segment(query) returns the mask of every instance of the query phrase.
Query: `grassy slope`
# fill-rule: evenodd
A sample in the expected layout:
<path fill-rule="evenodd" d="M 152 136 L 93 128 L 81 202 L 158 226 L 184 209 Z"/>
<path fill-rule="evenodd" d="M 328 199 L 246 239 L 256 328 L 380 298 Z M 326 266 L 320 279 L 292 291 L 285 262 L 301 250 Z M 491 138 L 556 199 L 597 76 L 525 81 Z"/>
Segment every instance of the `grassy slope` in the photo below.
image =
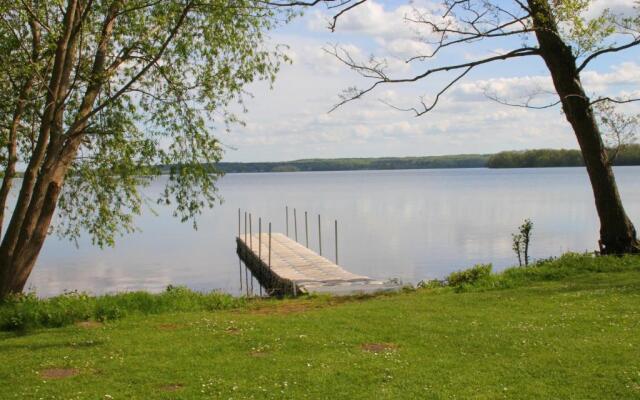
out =
<path fill-rule="evenodd" d="M 457 293 L 449 289 L 429 289 L 366 300 L 332 301 L 323 298 L 258 302 L 243 310 L 170 313 L 148 316 L 130 316 L 93 329 L 74 326 L 36 331 L 24 336 L 0 332 L 0 398 L 45 398 L 115 399 L 286 398 L 371 398 L 576 398 L 640 398 L 640 269 L 624 268 L 617 272 L 585 273 L 552 281 L 533 282 L 518 288 Z M 51 368 L 77 368 L 79 376 L 55 380 L 42 379 L 37 372 Z M 378 353 L 362 350 L 363 343 L 390 343 L 398 347 Z"/>

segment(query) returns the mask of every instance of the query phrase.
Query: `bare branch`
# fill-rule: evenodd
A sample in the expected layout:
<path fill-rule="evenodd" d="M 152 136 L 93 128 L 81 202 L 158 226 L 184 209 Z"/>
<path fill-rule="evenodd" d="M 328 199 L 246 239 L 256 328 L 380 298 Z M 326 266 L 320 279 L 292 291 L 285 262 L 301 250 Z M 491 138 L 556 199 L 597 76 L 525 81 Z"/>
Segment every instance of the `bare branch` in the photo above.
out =
<path fill-rule="evenodd" d="M 350 68 L 365 77 L 377 79 L 376 81 L 366 89 L 361 89 L 351 88 L 344 94 L 342 100 L 331 108 L 329 112 L 334 110 L 349 102 L 358 99 L 383 84 L 396 83 L 406 83 L 418 81 L 440 72 L 447 72 L 451 71 L 472 69 L 478 66 L 492 62 L 534 55 L 539 55 L 538 48 L 523 47 L 507 53 L 465 63 L 444 66 L 433 68 L 412 77 L 404 78 L 389 78 L 381 67 L 385 65 L 383 62 L 377 62 L 372 66 L 356 63 L 346 50 L 341 56 L 335 47 L 333 52 L 327 51 Z M 467 70 L 462 76 L 458 76 L 452 83 L 454 83 L 468 72 Z"/>
<path fill-rule="evenodd" d="M 484 95 L 491 100 L 496 102 L 502 105 L 521 108 L 525 108 L 539 110 L 551 108 L 562 103 L 562 99 L 543 105 L 532 105 L 531 102 L 538 93 L 533 94 L 527 98 L 526 102 L 520 103 L 514 103 L 485 92 Z M 595 105 L 599 103 L 606 102 L 621 104 L 636 102 L 640 101 L 640 98 L 635 98 L 623 99 L 607 97 L 601 97 L 589 102 L 590 105 Z M 564 98 L 578 97 L 586 99 L 584 96 L 570 95 L 572 96 L 565 96 Z"/>
<path fill-rule="evenodd" d="M 502 105 L 513 107 L 521 108 L 534 109 L 539 110 L 551 108 L 561 104 L 561 99 L 554 102 L 539 106 L 530 104 L 531 99 L 530 99 L 523 103 L 512 103 L 505 100 L 497 97 L 493 97 L 485 93 L 485 96 L 491 100 L 496 102 Z"/>
<path fill-rule="evenodd" d="M 601 97 L 591 102 L 590 105 L 599 104 L 597 103 L 606 102 L 610 102 L 618 104 L 624 104 L 628 103 L 639 102 L 640 98 L 629 98 L 625 99 L 606 97 Z"/>
<path fill-rule="evenodd" d="M 621 51 L 635 46 L 640 44 L 640 38 L 636 38 L 636 39 L 624 45 L 613 47 L 606 48 L 595 52 L 590 55 L 582 62 L 578 68 L 578 72 L 581 72 L 588 64 L 590 62 L 599 56 L 607 53 L 611 53 Z"/>
<path fill-rule="evenodd" d="M 414 107 L 404 109 L 394 106 L 387 102 L 380 100 L 385 104 L 391 107 L 400 111 L 410 111 L 414 112 L 416 117 L 423 115 L 435 108 L 441 96 L 455 84 L 471 71 L 473 67 L 471 66 L 466 69 L 436 94 L 434 101 L 431 104 L 427 105 L 424 100 L 424 95 L 420 101 L 423 109 L 417 109 Z"/>
<path fill-rule="evenodd" d="M 339 18 L 344 14 L 349 11 L 368 1 L 369 0 L 321 0 L 299 1 L 286 1 L 282 2 L 265 0 L 267 1 L 262 1 L 265 5 L 279 7 L 293 7 L 297 6 L 302 7 L 311 7 L 322 3 L 326 4 L 328 9 L 337 9 L 342 8 L 333 15 L 332 19 L 328 26 L 331 32 L 334 32 Z"/>
<path fill-rule="evenodd" d="M 353 4 L 345 8 L 344 8 L 334 15 L 332 21 L 329 26 L 329 28 L 331 32 L 335 32 L 335 28 L 337 23 L 338 18 L 350 10 L 366 2 L 368 0 L 359 0 Z"/>

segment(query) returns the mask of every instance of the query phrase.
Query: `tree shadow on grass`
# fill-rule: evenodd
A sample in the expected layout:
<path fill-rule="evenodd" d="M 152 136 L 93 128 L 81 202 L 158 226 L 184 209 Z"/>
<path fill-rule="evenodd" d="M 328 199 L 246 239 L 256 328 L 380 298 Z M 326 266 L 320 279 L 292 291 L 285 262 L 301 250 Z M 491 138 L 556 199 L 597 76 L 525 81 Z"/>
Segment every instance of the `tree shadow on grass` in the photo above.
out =
<path fill-rule="evenodd" d="M 0 342 L 0 353 L 5 351 L 24 350 L 34 351 L 52 349 L 76 349 L 93 348 L 102 345 L 104 342 L 100 340 L 86 340 L 74 342 L 70 342 L 68 339 L 63 341 L 52 341 L 41 343 L 14 343 Z"/>

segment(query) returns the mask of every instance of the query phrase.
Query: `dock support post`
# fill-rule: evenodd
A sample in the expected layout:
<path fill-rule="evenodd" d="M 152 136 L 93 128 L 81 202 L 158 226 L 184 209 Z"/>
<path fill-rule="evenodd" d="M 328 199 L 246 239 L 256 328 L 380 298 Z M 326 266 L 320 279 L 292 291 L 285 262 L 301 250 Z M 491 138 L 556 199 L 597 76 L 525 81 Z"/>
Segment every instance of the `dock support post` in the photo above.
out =
<path fill-rule="evenodd" d="M 336 265 L 338 265 L 338 224 L 336 219 L 335 221 L 335 257 Z"/>
<path fill-rule="evenodd" d="M 242 237 L 241 236 L 241 210 L 239 207 L 238 212 L 238 238 Z"/>
<path fill-rule="evenodd" d="M 252 251 L 252 217 L 250 212 L 249 214 L 249 240 L 250 246 L 249 246 Z"/>
<path fill-rule="evenodd" d="M 247 296 L 248 298 L 249 296 L 249 283 L 248 272 L 248 268 L 245 264 L 245 288 Z"/>
<path fill-rule="evenodd" d="M 246 245 L 247 239 L 247 213 L 245 210 L 244 215 L 244 241 Z"/>
<path fill-rule="evenodd" d="M 268 255 L 268 264 L 270 270 L 271 268 L 271 222 L 269 222 L 269 236 Z"/>
<path fill-rule="evenodd" d="M 319 249 L 319 255 L 322 255 L 322 249 L 321 230 L 321 217 L 319 213 L 318 216 L 318 231 Z"/>
<path fill-rule="evenodd" d="M 306 210 L 305 212 L 305 233 L 306 245 L 307 249 L 309 247 L 308 230 L 307 212 Z"/>
<path fill-rule="evenodd" d="M 261 258 L 261 229 L 262 231 L 261 224 L 261 217 L 259 217 L 259 248 L 258 250 L 259 260 L 262 261 Z"/>
<path fill-rule="evenodd" d="M 239 260 L 239 264 L 240 282 L 240 293 L 242 293 L 243 289 L 243 282 L 242 265 L 242 261 L 240 257 L 239 256 L 238 262 Z"/>
<path fill-rule="evenodd" d="M 285 206 L 286 222 L 286 236 L 289 237 L 289 221 L 288 206 Z"/>
<path fill-rule="evenodd" d="M 297 231 L 297 215 L 295 207 L 294 210 L 294 237 L 296 242 L 298 242 Z"/>

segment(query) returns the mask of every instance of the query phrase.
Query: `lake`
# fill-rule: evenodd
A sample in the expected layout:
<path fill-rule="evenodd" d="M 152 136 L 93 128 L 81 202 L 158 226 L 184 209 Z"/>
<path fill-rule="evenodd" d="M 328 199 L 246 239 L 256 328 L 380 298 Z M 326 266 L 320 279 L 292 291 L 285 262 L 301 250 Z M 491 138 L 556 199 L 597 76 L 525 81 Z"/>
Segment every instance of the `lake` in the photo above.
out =
<path fill-rule="evenodd" d="M 52 236 L 47 241 L 28 284 L 41 296 L 55 295 L 67 290 L 87 291 L 95 294 L 136 290 L 162 291 L 168 284 L 183 285 L 199 290 L 220 290 L 234 294 L 242 294 L 240 275 L 242 271 L 235 250 L 235 239 L 238 227 L 238 208 L 252 212 L 256 231 L 258 215 L 263 218 L 263 231 L 270 220 L 275 232 L 285 232 L 285 204 L 290 208 L 290 236 L 294 235 L 292 209 L 298 209 L 298 240 L 304 243 L 304 210 L 309 212 L 309 246 L 316 251 L 318 245 L 317 214 L 322 218 L 323 254 L 332 260 L 334 256 L 333 220 L 339 220 L 339 264 L 352 272 L 380 279 L 397 278 L 406 283 L 416 283 L 422 279 L 441 278 L 454 271 L 480 263 L 492 263 L 497 271 L 518 262 L 511 248 L 511 236 L 526 217 L 535 223 L 530 253 L 534 259 L 557 255 L 567 251 L 596 250 L 599 225 L 585 168 L 550 168 L 546 169 L 465 169 L 229 174 L 220 180 L 219 187 L 225 203 L 203 213 L 199 221 L 199 229 L 194 231 L 190 223 L 180 223 L 167 208 L 156 208 L 158 215 L 147 213 L 136 219 L 141 232 L 118 239 L 114 248 L 101 249 L 91 246 L 88 238 L 80 240 L 78 245 Z M 624 204 L 633 222 L 640 227 L 640 167 L 619 167 L 615 170 Z M 164 176 L 145 189 L 147 195 L 154 197 L 164 188 Z"/>

